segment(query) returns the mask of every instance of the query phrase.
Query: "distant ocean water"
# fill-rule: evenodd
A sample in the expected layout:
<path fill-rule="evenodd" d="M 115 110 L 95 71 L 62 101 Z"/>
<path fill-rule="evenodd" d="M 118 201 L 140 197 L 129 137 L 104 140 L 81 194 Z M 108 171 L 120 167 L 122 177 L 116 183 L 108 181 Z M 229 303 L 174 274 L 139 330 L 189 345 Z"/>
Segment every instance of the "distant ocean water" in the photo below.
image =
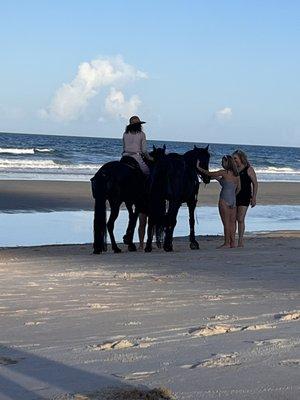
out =
<path fill-rule="evenodd" d="M 109 161 L 119 159 L 122 151 L 122 139 L 98 138 L 44 135 L 0 133 L 0 179 L 78 180 L 87 181 L 91 178 L 101 165 Z M 219 168 L 221 159 L 224 154 L 230 154 L 239 147 L 247 153 L 251 164 L 255 168 L 259 181 L 289 181 L 300 182 L 300 148 L 288 147 L 259 146 L 232 144 L 210 144 L 211 159 L 210 169 Z M 184 153 L 192 148 L 194 144 L 203 146 L 208 143 L 197 143 L 162 141 L 154 141 L 148 140 L 149 151 L 153 144 L 160 146 L 166 143 L 167 151 L 172 152 Z"/>

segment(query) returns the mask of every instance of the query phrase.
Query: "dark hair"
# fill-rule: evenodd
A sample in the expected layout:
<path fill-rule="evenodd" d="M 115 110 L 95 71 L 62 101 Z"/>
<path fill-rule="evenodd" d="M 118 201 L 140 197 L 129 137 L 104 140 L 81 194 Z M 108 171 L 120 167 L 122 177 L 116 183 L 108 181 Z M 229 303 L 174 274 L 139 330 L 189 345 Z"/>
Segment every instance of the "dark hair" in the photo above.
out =
<path fill-rule="evenodd" d="M 142 124 L 140 123 L 136 123 L 138 124 L 134 124 L 128 125 L 126 126 L 125 133 L 134 132 L 142 132 Z"/>

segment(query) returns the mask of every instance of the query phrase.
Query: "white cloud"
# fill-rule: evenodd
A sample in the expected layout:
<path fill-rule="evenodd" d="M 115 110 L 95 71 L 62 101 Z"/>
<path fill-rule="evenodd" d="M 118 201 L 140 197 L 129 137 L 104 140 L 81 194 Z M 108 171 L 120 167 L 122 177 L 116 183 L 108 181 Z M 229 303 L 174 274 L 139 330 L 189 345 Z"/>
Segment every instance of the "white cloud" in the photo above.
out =
<path fill-rule="evenodd" d="M 92 98 L 98 94 L 102 87 L 114 85 L 121 85 L 134 80 L 148 78 L 144 72 L 138 70 L 133 66 L 125 63 L 121 56 L 110 58 L 99 58 L 89 62 L 85 62 L 79 65 L 76 77 L 69 83 L 64 83 L 56 92 L 49 106 L 45 109 L 38 110 L 41 118 L 50 118 L 61 121 L 68 121 L 76 119 L 83 113 Z M 133 103 L 137 100 L 131 99 Z"/>
<path fill-rule="evenodd" d="M 124 94 L 119 90 L 114 89 L 116 88 L 111 88 L 110 92 L 105 101 L 105 109 L 107 113 L 114 117 L 117 117 L 127 119 L 131 116 L 135 114 L 138 108 L 141 104 L 141 101 L 137 95 L 133 95 L 127 102 L 125 99 Z"/>
<path fill-rule="evenodd" d="M 232 117 L 233 113 L 231 108 L 229 107 L 225 107 L 222 109 L 218 110 L 215 114 L 215 118 L 221 121 L 228 120 L 230 120 Z"/>

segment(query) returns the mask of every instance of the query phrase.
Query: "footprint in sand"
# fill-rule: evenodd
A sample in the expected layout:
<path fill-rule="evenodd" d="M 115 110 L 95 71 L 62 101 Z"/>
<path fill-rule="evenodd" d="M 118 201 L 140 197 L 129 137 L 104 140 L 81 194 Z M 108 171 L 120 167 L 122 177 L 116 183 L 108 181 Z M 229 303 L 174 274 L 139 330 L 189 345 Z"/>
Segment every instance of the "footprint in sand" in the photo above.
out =
<path fill-rule="evenodd" d="M 143 324 L 139 321 L 128 321 L 130 322 L 125 322 L 121 325 L 128 326 L 136 326 L 141 325 Z"/>
<path fill-rule="evenodd" d="M 233 326 L 227 325 L 206 325 L 208 326 L 203 326 L 196 328 L 191 328 L 189 331 L 190 334 L 197 337 L 200 336 L 206 337 L 209 336 L 223 334 L 236 331 L 239 330 L 238 328 Z"/>
<path fill-rule="evenodd" d="M 231 318 L 233 318 L 228 315 L 224 315 L 221 314 L 217 315 L 213 315 L 207 318 L 207 319 L 217 321 L 227 320 Z"/>
<path fill-rule="evenodd" d="M 87 306 L 92 309 L 101 309 L 99 310 L 103 309 L 104 310 L 109 308 L 109 306 L 104 305 L 97 303 L 88 303 Z"/>
<path fill-rule="evenodd" d="M 230 354 L 217 354 L 213 355 L 213 357 L 191 365 L 183 365 L 182 368 L 191 369 L 193 369 L 201 367 L 210 368 L 225 367 L 232 366 L 236 366 L 241 364 L 238 359 L 238 353 L 232 353 Z"/>
<path fill-rule="evenodd" d="M 19 361 L 15 359 L 13 359 L 9 357 L 0 357 L 0 365 L 8 365 L 17 364 Z"/>
<path fill-rule="evenodd" d="M 285 312 L 277 314 L 274 315 L 274 318 L 279 320 L 282 321 L 292 321 L 300 319 L 300 311 L 296 310 L 298 311 L 286 312 Z"/>
<path fill-rule="evenodd" d="M 104 350 L 123 349 L 137 346 L 137 344 L 130 341 L 126 339 L 121 339 L 123 340 L 112 341 L 108 341 L 101 344 L 99 344 L 92 346 L 95 350 L 99 350 L 103 351 Z"/>
<path fill-rule="evenodd" d="M 275 327 L 274 325 L 266 324 L 257 324 L 255 325 L 251 325 L 242 327 L 241 330 L 244 331 L 244 330 L 249 331 L 261 330 L 270 329 L 274 329 Z"/>
<path fill-rule="evenodd" d="M 271 347 L 271 346 L 273 347 L 284 348 L 293 346 L 294 343 L 291 340 L 282 338 L 276 338 L 274 339 L 269 339 L 257 341 L 253 341 L 254 344 L 259 347 L 263 346 L 266 347 L 266 346 Z"/>
<path fill-rule="evenodd" d="M 284 360 L 280 362 L 279 361 L 279 365 L 292 367 L 299 367 L 300 365 L 300 359 L 286 359 L 288 360 Z"/>
<path fill-rule="evenodd" d="M 142 371 L 140 372 L 134 372 L 130 374 L 126 375 L 113 374 L 113 376 L 126 380 L 142 380 L 151 376 L 157 372 L 158 371 Z"/>
<path fill-rule="evenodd" d="M 45 322 L 39 321 L 28 321 L 30 322 L 26 322 L 25 321 L 24 326 L 37 326 L 35 325 L 45 324 Z"/>
<path fill-rule="evenodd" d="M 121 339 L 121 340 L 110 341 L 94 345 L 91 347 L 95 350 L 112 350 L 127 349 L 131 347 L 137 347 L 141 349 L 145 349 L 151 346 L 151 343 L 150 343 L 146 341 L 139 341 L 137 340 L 133 342 L 133 341 L 125 339 Z"/>
<path fill-rule="evenodd" d="M 274 326 L 267 324 L 254 325 L 244 326 L 238 326 L 225 324 L 223 325 L 209 325 L 203 326 L 196 328 L 192 328 L 189 330 L 189 334 L 196 337 L 204 337 L 222 334 L 230 333 L 234 332 L 245 331 L 262 330 L 267 329 L 274 328 Z"/>

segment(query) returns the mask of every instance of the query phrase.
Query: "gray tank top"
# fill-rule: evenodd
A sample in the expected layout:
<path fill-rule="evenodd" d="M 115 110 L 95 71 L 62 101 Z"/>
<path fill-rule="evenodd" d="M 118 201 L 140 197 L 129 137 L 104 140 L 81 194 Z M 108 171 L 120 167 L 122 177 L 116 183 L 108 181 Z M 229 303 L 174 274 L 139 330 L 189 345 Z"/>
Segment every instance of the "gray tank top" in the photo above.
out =
<path fill-rule="evenodd" d="M 228 206 L 232 208 L 236 206 L 236 190 L 237 184 L 233 183 L 234 182 L 227 181 L 223 178 L 222 177 L 219 181 L 219 182 L 222 188 L 220 194 L 220 199 L 222 199 Z"/>

